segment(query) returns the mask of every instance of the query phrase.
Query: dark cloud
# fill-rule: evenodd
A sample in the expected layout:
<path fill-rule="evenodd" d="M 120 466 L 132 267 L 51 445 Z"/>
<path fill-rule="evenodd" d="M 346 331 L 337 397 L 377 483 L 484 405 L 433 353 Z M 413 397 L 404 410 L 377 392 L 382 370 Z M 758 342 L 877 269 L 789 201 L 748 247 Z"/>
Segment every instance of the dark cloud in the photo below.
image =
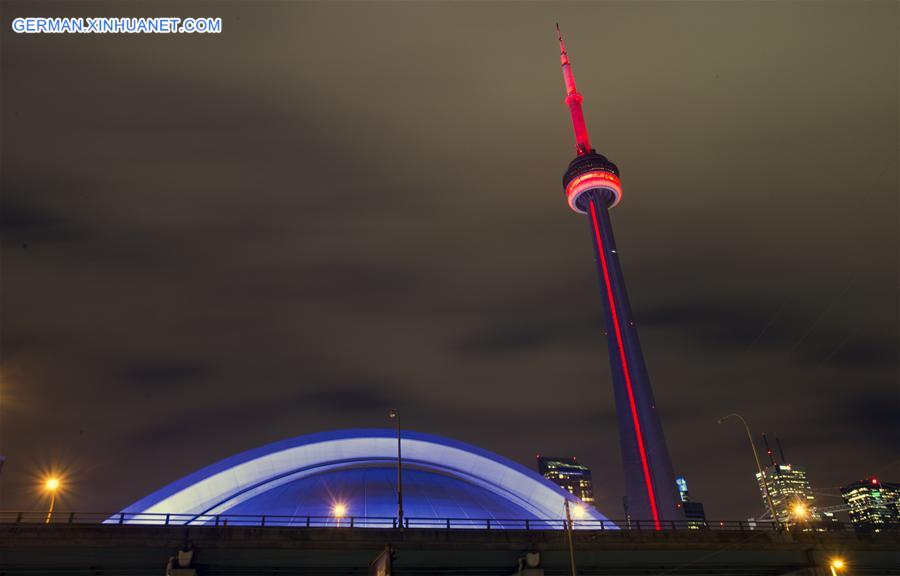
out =
<path fill-rule="evenodd" d="M 665 330 L 673 333 L 677 333 L 682 337 L 695 339 L 712 348 L 716 347 L 738 349 L 744 349 L 750 346 L 763 346 L 783 344 L 787 336 L 783 320 L 777 325 L 771 321 L 771 311 L 753 308 L 749 306 L 725 305 L 711 301 L 703 303 L 686 301 L 641 309 L 635 315 L 639 323 L 649 329 Z"/>
<path fill-rule="evenodd" d="M 900 445 L 900 424 L 897 417 L 896 395 L 893 397 L 880 394 L 876 391 L 867 391 L 852 398 L 838 410 L 834 410 L 833 417 L 845 421 L 854 426 L 866 435 L 884 440 L 883 446 L 887 447 Z M 886 449 L 884 456 L 895 454 Z"/>
<path fill-rule="evenodd" d="M 621 166 L 626 194 L 612 216 L 631 299 L 673 460 L 713 516 L 744 518 L 761 508 L 742 430 L 714 422 L 723 414 L 739 410 L 758 430 L 781 434 L 787 452 L 821 486 L 835 486 L 871 472 L 900 475 L 887 455 L 895 450 L 898 376 L 897 5 L 890 3 L 282 3 L 192 3 L 190 10 L 225 20 L 221 36 L 43 36 L 10 34 L 10 19 L 20 15 L 186 16 L 184 5 L 171 3 L 4 2 L 0 85 L 2 273 L 0 300 L 1 451 L 8 457 L 0 483 L 4 508 L 30 505 L 24 488 L 36 462 L 60 455 L 80 477 L 79 508 L 116 509 L 173 479 L 235 452 L 294 435 L 336 428 L 387 426 L 386 410 L 396 405 L 410 428 L 456 437 L 530 465 L 536 452 L 572 454 L 593 467 L 601 509 L 620 515 L 622 481 L 600 300 L 587 223 L 565 207 L 559 177 L 573 154 L 553 31 L 557 19 L 566 33 L 595 146 Z"/>
<path fill-rule="evenodd" d="M 118 371 L 117 377 L 124 381 L 127 385 L 144 386 L 149 386 L 169 392 L 174 387 L 180 387 L 200 379 L 206 380 L 214 376 L 214 366 L 209 363 L 182 359 L 164 358 L 158 358 L 129 363 Z"/>
<path fill-rule="evenodd" d="M 367 382 L 361 381 L 349 385 L 345 383 L 325 382 L 318 383 L 316 390 L 300 393 L 290 400 L 290 404 L 296 406 L 302 406 L 307 410 L 322 410 L 328 413 L 346 412 L 351 413 L 367 413 L 372 414 L 384 411 L 384 407 L 397 402 L 396 395 L 392 395 L 386 392 L 395 387 L 389 383 L 383 382 Z"/>
<path fill-rule="evenodd" d="M 459 344 L 459 351 L 466 353 L 492 354 L 507 353 L 522 353 L 533 352 L 539 348 L 572 344 L 583 345 L 595 342 L 602 329 L 603 321 L 602 316 L 573 317 L 565 318 L 548 315 L 542 317 L 524 312 L 520 314 L 498 315 L 494 324 L 467 335 Z"/>
<path fill-rule="evenodd" d="M 881 339 L 858 337 L 850 337 L 849 341 L 843 341 L 829 353 L 829 358 L 838 363 L 853 368 L 865 368 L 870 366 L 891 368 L 897 364 L 897 345 L 898 339 L 895 333 L 894 337 L 886 336 Z"/>
<path fill-rule="evenodd" d="M 58 225 L 54 219 L 32 207 L 20 204 L 18 205 L 6 202 L 2 206 L 3 210 L 0 214 L 0 228 L 7 234 L 13 231 L 31 231 L 37 229 L 44 229 L 51 228 Z"/>

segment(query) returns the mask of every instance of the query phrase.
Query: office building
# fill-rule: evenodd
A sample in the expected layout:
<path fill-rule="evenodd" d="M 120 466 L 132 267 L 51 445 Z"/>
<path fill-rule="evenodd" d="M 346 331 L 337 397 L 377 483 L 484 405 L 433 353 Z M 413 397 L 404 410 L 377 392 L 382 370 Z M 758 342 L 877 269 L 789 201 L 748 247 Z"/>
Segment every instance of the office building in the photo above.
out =
<path fill-rule="evenodd" d="M 683 476 L 680 476 L 675 479 L 681 506 L 689 526 L 693 526 L 700 527 L 706 525 L 706 517 L 704 508 L 702 503 L 693 501 L 690 499 L 687 482 Z"/>
<path fill-rule="evenodd" d="M 765 492 L 767 487 L 779 522 L 791 523 L 817 521 L 821 518 L 815 509 L 815 499 L 806 472 L 802 467 L 789 464 L 772 463 L 764 469 L 761 476 L 758 472 L 756 476 L 764 506 L 769 510 Z"/>
<path fill-rule="evenodd" d="M 551 457 L 538 455 L 537 460 L 538 471 L 541 475 L 579 498 L 587 504 L 593 504 L 594 499 L 592 479 L 590 469 L 586 466 L 577 462 L 576 457 Z"/>
<path fill-rule="evenodd" d="M 841 495 L 849 510 L 851 521 L 856 527 L 878 531 L 887 528 L 900 528 L 900 484 L 896 483 L 884 482 L 875 477 L 866 479 L 858 481 L 841 488 Z"/>

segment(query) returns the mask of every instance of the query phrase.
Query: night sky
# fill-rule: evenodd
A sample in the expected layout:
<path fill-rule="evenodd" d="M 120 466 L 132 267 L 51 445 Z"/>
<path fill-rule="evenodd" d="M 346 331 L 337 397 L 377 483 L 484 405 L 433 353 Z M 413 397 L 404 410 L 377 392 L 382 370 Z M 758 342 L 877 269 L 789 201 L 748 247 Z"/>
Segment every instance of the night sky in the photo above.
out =
<path fill-rule="evenodd" d="M 715 424 L 718 416 L 740 411 L 756 431 L 780 436 L 789 462 L 806 466 L 821 505 L 838 505 L 837 487 L 871 474 L 900 482 L 900 387 L 898 377 L 898 4 L 894 2 L 364 3 L 39 3 L 2 2 L 2 275 L 0 453 L 8 457 L 0 479 L 0 509 L 44 507 L 34 486 L 42 469 L 64 467 L 68 482 L 60 509 L 114 511 L 203 465 L 277 439 L 336 428 L 388 427 L 387 410 L 397 405 L 408 428 L 461 439 L 534 467 L 535 453 L 573 455 L 593 469 L 599 510 L 621 518 L 622 476 L 599 288 L 587 220 L 567 209 L 560 179 L 574 152 L 554 30 L 560 21 L 582 94 L 593 145 L 620 166 L 625 196 L 612 213 L 620 255 L 673 462 L 711 518 L 741 519 L 763 513 L 746 436 L 738 423 Z M 14 16 L 221 16 L 221 35 L 25 35 L 10 32 Z"/>

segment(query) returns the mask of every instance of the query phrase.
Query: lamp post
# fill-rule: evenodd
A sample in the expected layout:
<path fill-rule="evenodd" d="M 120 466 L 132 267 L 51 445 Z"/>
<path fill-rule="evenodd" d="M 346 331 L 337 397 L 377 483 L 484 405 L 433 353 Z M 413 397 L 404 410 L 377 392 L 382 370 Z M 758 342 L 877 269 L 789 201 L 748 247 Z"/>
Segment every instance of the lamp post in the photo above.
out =
<path fill-rule="evenodd" d="M 568 497 L 564 501 L 564 507 L 566 518 L 566 529 L 568 540 L 568 544 L 570 560 L 571 576 L 577 576 L 574 552 L 573 536 L 572 532 L 573 526 Z"/>
<path fill-rule="evenodd" d="M 837 573 L 845 568 L 845 563 L 841 558 L 836 558 L 831 561 L 829 566 L 831 571 L 832 576 L 838 576 Z"/>
<path fill-rule="evenodd" d="M 397 409 L 391 409 L 389 413 L 389 417 L 396 421 L 397 445 L 397 503 L 398 527 L 403 528 L 403 522 L 404 516 L 402 498 L 402 463 L 401 440 L 401 432 L 399 412 Z"/>
<path fill-rule="evenodd" d="M 60 487 L 60 480 L 55 477 L 49 477 L 44 483 L 44 489 L 50 493 L 50 502 L 47 515 L 44 522 L 50 524 L 55 503 L 56 494 Z"/>
<path fill-rule="evenodd" d="M 732 417 L 739 419 L 745 428 L 747 435 L 754 457 L 758 472 L 763 482 L 764 491 L 766 499 L 773 522 L 778 523 L 778 519 L 776 511 L 770 495 L 767 478 L 762 469 L 750 428 L 745 419 L 740 415 L 736 413 L 732 413 L 718 419 L 716 423 L 721 424 L 726 420 Z"/>

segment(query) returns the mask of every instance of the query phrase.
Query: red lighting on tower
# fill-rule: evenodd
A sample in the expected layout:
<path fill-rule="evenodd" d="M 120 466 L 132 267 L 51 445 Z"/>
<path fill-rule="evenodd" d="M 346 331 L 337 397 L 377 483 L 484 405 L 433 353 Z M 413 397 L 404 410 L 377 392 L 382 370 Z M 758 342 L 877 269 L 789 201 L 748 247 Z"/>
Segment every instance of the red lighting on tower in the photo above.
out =
<path fill-rule="evenodd" d="M 591 148 L 582 109 L 583 97 L 577 90 L 572 69 L 568 57 L 563 39 L 557 22 L 556 30 L 561 52 L 561 63 L 567 95 L 565 101 L 570 110 L 576 143 L 576 149 L 577 155 L 582 156 L 591 152 Z"/>

